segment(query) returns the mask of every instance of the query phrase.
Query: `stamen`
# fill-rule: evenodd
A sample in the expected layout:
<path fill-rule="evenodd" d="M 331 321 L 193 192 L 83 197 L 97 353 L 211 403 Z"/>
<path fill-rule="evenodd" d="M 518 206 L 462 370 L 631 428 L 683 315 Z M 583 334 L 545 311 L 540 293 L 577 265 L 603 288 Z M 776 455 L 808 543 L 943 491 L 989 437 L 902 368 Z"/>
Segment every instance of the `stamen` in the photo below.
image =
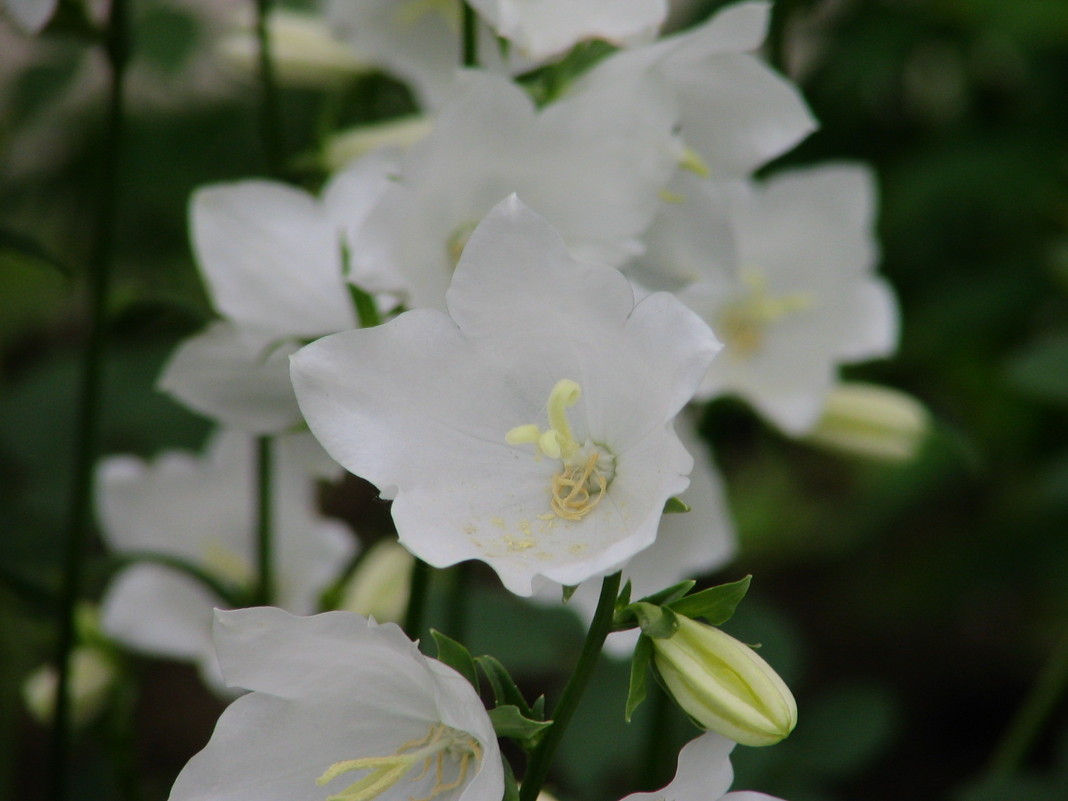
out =
<path fill-rule="evenodd" d="M 596 468 L 601 454 L 594 450 L 589 456 L 580 474 L 578 467 L 574 465 L 567 466 L 564 472 L 554 476 L 552 482 L 552 495 L 550 505 L 554 513 L 562 518 L 575 521 L 580 520 L 592 511 L 601 501 L 607 489 L 607 478 Z M 596 486 L 597 494 L 591 495 L 591 479 Z"/>
<path fill-rule="evenodd" d="M 752 268 L 742 271 L 741 280 L 748 290 L 745 297 L 727 305 L 720 313 L 718 319 L 718 331 L 729 347 L 728 352 L 737 357 L 749 357 L 763 348 L 766 328 L 787 315 L 806 310 L 814 304 L 814 298 L 810 293 L 798 292 L 777 296 L 770 294 L 767 278 L 760 272 Z"/>

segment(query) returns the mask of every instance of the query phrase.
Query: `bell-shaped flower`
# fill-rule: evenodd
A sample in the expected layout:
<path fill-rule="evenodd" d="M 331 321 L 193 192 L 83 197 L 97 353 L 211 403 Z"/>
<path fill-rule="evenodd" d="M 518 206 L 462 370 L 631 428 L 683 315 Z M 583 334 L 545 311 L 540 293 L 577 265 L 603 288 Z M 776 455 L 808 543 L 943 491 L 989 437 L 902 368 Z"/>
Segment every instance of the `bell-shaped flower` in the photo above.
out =
<path fill-rule="evenodd" d="M 651 83 L 624 93 L 621 87 L 608 86 L 538 109 L 522 89 L 507 80 L 468 70 L 454 99 L 438 113 L 432 134 L 407 151 L 399 177 L 367 217 L 353 249 L 354 265 L 373 291 L 403 292 L 409 308 L 432 307 L 441 309 L 452 272 L 472 229 L 495 205 L 514 192 L 553 225 L 577 257 L 617 265 L 641 251 L 640 236 L 657 212 L 658 192 L 673 173 L 681 154 L 672 130 L 674 118 Z"/>
<path fill-rule="evenodd" d="M 207 745 L 181 770 L 169 797 L 170 801 L 372 801 L 461 801 L 500 801 L 504 791 L 503 766 L 492 724 L 475 690 L 460 674 L 436 660 L 423 656 L 394 623 L 379 625 L 351 613 L 335 611 L 303 619 L 271 607 L 216 612 L 215 645 L 223 675 L 230 686 L 252 691 L 234 701 L 222 714 Z"/>
<path fill-rule="evenodd" d="M 30 33 L 39 33 L 47 24 L 54 14 L 58 5 L 58 0 L 4 0 L 4 7 L 8 16 L 24 31 Z"/>
<path fill-rule="evenodd" d="M 657 791 L 635 793 L 627 796 L 621 801 L 662 801 L 667 798 L 673 801 L 780 801 L 766 794 L 748 791 L 728 791 L 733 781 L 733 770 L 729 757 L 735 745 L 734 741 L 712 732 L 708 732 L 686 744 L 679 753 L 677 771 L 673 780 L 665 787 Z"/>
<path fill-rule="evenodd" d="M 506 39 L 523 54 L 537 61 L 559 55 L 582 40 L 596 38 L 620 44 L 652 39 L 667 14 L 667 0 L 469 0 L 470 4 L 500 36 Z"/>
<path fill-rule="evenodd" d="M 875 185 L 869 169 L 859 165 L 834 164 L 781 173 L 760 184 L 728 186 L 737 265 L 732 272 L 713 272 L 677 295 L 708 322 L 725 345 L 724 353 L 707 375 L 699 393 L 703 399 L 731 392 L 742 397 L 789 434 L 800 435 L 815 425 L 837 380 L 837 366 L 887 355 L 896 347 L 898 324 L 896 304 L 891 288 L 875 274 L 878 251 L 874 233 Z"/>
<path fill-rule="evenodd" d="M 654 76 L 663 82 L 663 92 L 678 104 L 680 136 L 715 180 L 745 177 L 759 166 L 790 149 L 817 126 L 797 88 L 765 65 L 753 52 L 758 49 L 765 38 L 770 11 L 770 2 L 747 2 L 729 6 L 698 27 L 649 44 L 617 52 L 597 64 L 574 86 L 573 95 L 601 90 L 606 86 L 628 86 Z"/>
<path fill-rule="evenodd" d="M 301 422 L 288 378 L 287 358 L 305 340 L 357 326 L 357 318 L 346 282 L 344 253 L 370 208 L 388 184 L 394 161 L 387 153 L 373 153 L 333 178 L 320 200 L 297 188 L 273 181 L 252 180 L 201 188 L 191 202 L 191 228 L 194 251 L 214 306 L 223 319 L 180 345 L 160 377 L 160 388 L 193 409 L 231 427 L 261 433 L 281 432 Z"/>
<path fill-rule="evenodd" d="M 654 541 L 664 502 L 686 488 L 693 461 L 672 430 L 672 419 L 690 398 L 719 346 L 708 327 L 667 293 L 654 294 L 635 304 L 630 283 L 614 268 L 575 261 L 549 224 L 513 197 L 499 204 L 472 233 L 446 297 L 448 315 L 434 309 L 411 310 L 383 326 L 333 335 L 305 347 L 292 358 L 293 379 L 302 410 L 314 434 L 337 461 L 394 499 L 392 511 L 402 545 L 436 567 L 476 558 L 492 565 L 511 592 L 530 596 L 536 576 L 570 585 L 615 570 Z"/>
<path fill-rule="evenodd" d="M 212 609 L 228 602 L 190 573 L 165 564 L 167 559 L 178 560 L 225 586 L 249 593 L 255 581 L 256 453 L 254 438 L 236 431 L 217 434 L 203 456 L 182 452 L 165 452 L 149 463 L 128 455 L 103 459 L 97 474 L 97 511 L 106 545 L 119 556 L 153 556 L 161 559 L 137 562 L 121 570 L 109 585 L 102 603 L 102 630 L 111 638 L 138 651 L 197 662 L 208 684 L 220 686 L 210 640 Z M 274 584 L 278 604 L 299 614 L 315 611 L 320 593 L 343 569 L 355 549 L 355 538 L 342 523 L 321 517 L 316 510 L 316 475 L 322 475 L 328 458 L 307 434 L 276 439 L 273 445 Z"/>

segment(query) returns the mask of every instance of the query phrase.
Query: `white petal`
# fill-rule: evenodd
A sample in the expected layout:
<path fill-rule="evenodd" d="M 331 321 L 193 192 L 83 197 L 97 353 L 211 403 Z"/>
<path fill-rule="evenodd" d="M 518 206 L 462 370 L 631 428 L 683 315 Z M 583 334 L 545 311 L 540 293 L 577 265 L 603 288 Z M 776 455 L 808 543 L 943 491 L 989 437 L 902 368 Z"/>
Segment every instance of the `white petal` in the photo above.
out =
<path fill-rule="evenodd" d="M 390 149 L 374 151 L 353 162 L 332 177 L 322 192 L 322 204 L 327 216 L 338 230 L 343 232 L 346 244 L 350 252 L 367 215 L 392 183 L 393 177 L 399 169 L 398 156 Z M 350 274 L 349 279 L 360 285 L 360 276 Z"/>
<path fill-rule="evenodd" d="M 302 191 L 281 183 L 251 180 L 198 189 L 191 202 L 191 221 L 194 249 L 218 311 L 240 325 L 284 337 L 311 337 L 355 326 L 355 318 L 342 276 L 341 246 L 334 226 L 316 199 Z"/>
<path fill-rule="evenodd" d="M 621 801 L 657 801 L 666 798 L 676 801 L 719 801 L 728 790 L 733 779 L 733 771 L 728 757 L 736 743 L 714 732 L 707 732 L 686 744 L 679 753 L 677 773 L 670 784 L 658 791 L 630 794 Z"/>
<path fill-rule="evenodd" d="M 8 13 L 19 27 L 30 33 L 37 33 L 41 31 L 54 14 L 59 0 L 5 0 L 5 6 Z"/>
<path fill-rule="evenodd" d="M 201 333 L 184 341 L 170 357 L 159 380 L 158 387 L 191 408 L 230 427 L 257 433 L 273 433 L 293 428 L 302 420 L 288 375 L 288 356 L 297 349 L 293 343 L 253 343 L 234 326 L 225 322 L 216 322 Z"/>

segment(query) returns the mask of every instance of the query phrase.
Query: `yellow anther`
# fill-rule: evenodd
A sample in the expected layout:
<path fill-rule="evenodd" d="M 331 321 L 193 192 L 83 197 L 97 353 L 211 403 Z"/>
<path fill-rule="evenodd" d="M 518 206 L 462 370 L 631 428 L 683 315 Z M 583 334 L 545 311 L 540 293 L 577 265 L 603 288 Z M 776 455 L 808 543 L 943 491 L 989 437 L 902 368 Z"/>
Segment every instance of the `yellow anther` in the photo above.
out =
<path fill-rule="evenodd" d="M 688 146 L 685 146 L 679 162 L 680 167 L 690 171 L 702 178 L 707 178 L 710 174 L 709 167 L 700 154 Z"/>

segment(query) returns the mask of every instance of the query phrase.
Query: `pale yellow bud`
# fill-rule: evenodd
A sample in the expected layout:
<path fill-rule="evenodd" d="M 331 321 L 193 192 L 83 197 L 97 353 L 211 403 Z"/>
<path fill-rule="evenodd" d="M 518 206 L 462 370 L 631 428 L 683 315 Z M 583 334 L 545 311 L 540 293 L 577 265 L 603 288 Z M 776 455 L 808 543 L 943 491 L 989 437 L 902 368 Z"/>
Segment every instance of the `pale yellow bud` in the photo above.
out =
<path fill-rule="evenodd" d="M 792 731 L 797 721 L 797 707 L 789 688 L 768 664 L 753 649 L 720 630 L 677 614 L 678 629 L 671 637 L 652 639 L 655 665 L 665 684 L 680 707 L 698 724 L 745 745 L 762 746 L 777 743 Z"/>
<path fill-rule="evenodd" d="M 405 614 L 410 596 L 410 580 L 414 558 L 407 550 L 393 540 L 382 540 L 376 544 L 363 556 L 348 583 L 341 604 L 341 608 L 368 617 L 374 617 L 377 622 L 400 622 Z"/>
<path fill-rule="evenodd" d="M 268 17 L 268 36 L 276 77 L 283 84 L 316 88 L 328 87 L 376 69 L 370 58 L 359 53 L 351 46 L 334 38 L 323 20 L 318 15 L 284 10 L 273 10 Z M 244 19 L 232 33 L 224 37 L 218 44 L 218 51 L 223 61 L 241 75 L 254 76 L 258 72 L 259 44 L 251 19 Z"/>
<path fill-rule="evenodd" d="M 117 677 L 115 667 L 111 659 L 100 648 L 89 646 L 79 646 L 72 651 L 70 657 L 70 689 L 71 719 L 75 726 L 81 726 L 91 721 L 103 710 L 109 693 Z M 53 665 L 45 665 L 32 672 L 24 683 L 22 688 L 24 703 L 34 718 L 44 725 L 49 725 L 54 717 L 58 682 L 58 671 Z"/>
<path fill-rule="evenodd" d="M 929 429 L 929 413 L 914 397 L 897 390 L 875 385 L 859 383 L 842 383 L 829 394 L 822 417 L 813 430 L 804 437 L 806 441 L 815 445 L 886 461 L 907 461 L 915 456 Z"/>
<path fill-rule="evenodd" d="M 351 161 L 381 147 L 390 147 L 406 149 L 426 136 L 432 130 L 433 124 L 431 117 L 415 114 L 376 123 L 362 125 L 348 129 L 332 136 L 326 142 L 323 153 L 323 163 L 330 171 L 339 170 Z"/>

